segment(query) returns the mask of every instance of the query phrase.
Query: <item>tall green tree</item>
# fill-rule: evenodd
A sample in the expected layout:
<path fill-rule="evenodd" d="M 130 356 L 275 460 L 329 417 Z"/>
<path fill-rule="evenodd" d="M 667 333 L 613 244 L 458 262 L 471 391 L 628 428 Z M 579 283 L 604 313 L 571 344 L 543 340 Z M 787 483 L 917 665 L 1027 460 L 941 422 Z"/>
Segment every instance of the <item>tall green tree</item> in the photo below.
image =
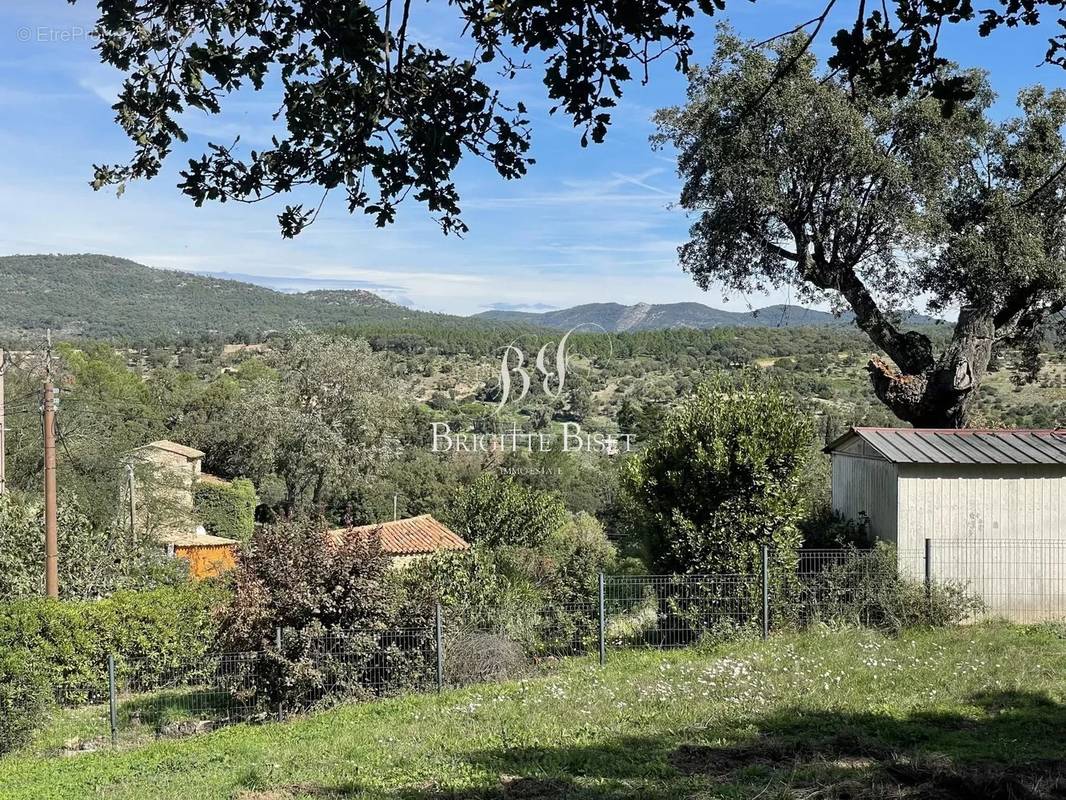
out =
<path fill-rule="evenodd" d="M 280 479 L 286 490 L 280 511 L 284 513 L 327 512 L 339 519 L 349 497 L 362 491 L 395 459 L 397 448 L 395 433 L 401 409 L 400 391 L 382 355 L 373 353 L 365 341 L 310 333 L 294 338 L 270 358 L 271 369 L 257 371 L 242 384 L 239 396 L 227 408 L 221 425 L 215 427 L 219 440 L 204 445 L 217 450 L 213 455 L 224 474 L 248 476 L 257 486 Z"/>
<path fill-rule="evenodd" d="M 757 568 L 760 545 L 766 544 L 788 552 L 801 544 L 797 524 L 806 511 L 805 475 L 813 433 L 810 416 L 798 409 L 792 396 L 759 376 L 749 374 L 734 382 L 720 376 L 701 386 L 667 415 L 656 439 L 627 463 L 623 483 L 632 511 L 631 521 L 643 538 L 649 563 L 656 571 L 705 574 L 745 572 Z"/>
<path fill-rule="evenodd" d="M 451 499 L 445 513 L 447 521 L 468 541 L 489 546 L 538 547 L 544 544 L 569 518 L 565 505 L 554 493 L 529 487 L 505 477 L 484 471 L 473 483 L 458 489 Z"/>
<path fill-rule="evenodd" d="M 1022 115 L 997 126 L 984 117 L 992 96 L 978 76 L 968 76 L 976 95 L 947 118 L 934 100 L 917 96 L 886 99 L 820 69 L 796 36 L 761 49 L 722 31 L 716 56 L 707 67 L 691 72 L 687 104 L 658 113 L 659 143 L 676 146 L 683 185 L 680 204 L 697 215 L 687 243 L 679 249 L 683 266 L 704 289 L 716 282 L 738 292 L 795 285 L 806 299 L 828 299 L 854 313 L 856 322 L 893 363 L 875 357 L 868 366 L 875 393 L 897 417 L 920 427 L 965 426 L 996 343 L 1034 336 L 1066 300 L 1066 174 L 1056 166 L 1066 162 L 1066 148 L 1061 131 L 1066 115 L 1063 93 L 1032 90 L 1022 94 Z M 913 304 L 921 296 L 935 309 L 962 307 L 951 340 L 938 353 L 929 334 L 903 328 L 895 311 Z M 794 66 L 767 93 L 765 87 L 785 62 Z"/>
<path fill-rule="evenodd" d="M 465 231 L 453 173 L 464 154 L 488 159 L 503 178 L 521 177 L 529 166 L 530 131 L 522 102 L 507 106 L 488 81 L 523 73 L 529 53 L 543 63 L 542 77 L 549 97 L 581 130 L 581 144 L 604 139 L 614 107 L 629 80 L 648 77 L 649 64 L 667 55 L 682 72 L 693 54 L 694 20 L 731 9 L 728 0 L 686 0 L 494 3 L 483 0 L 457 0 L 447 5 L 462 36 L 462 54 L 447 53 L 425 34 L 424 9 L 408 0 L 377 3 L 334 0 L 100 0 L 95 36 L 101 60 L 126 75 L 115 107 L 116 120 L 135 145 L 127 163 L 95 166 L 95 188 L 156 176 L 176 144 L 186 140 L 186 113 L 219 114 L 238 90 L 280 86 L 276 136 L 265 149 L 243 149 L 239 140 L 214 143 L 184 170 L 179 188 L 199 206 L 208 201 L 253 202 L 310 187 L 318 194 L 341 193 L 350 212 L 362 210 L 383 226 L 395 220 L 397 204 L 409 193 L 436 215 L 445 231 Z M 1042 10 L 1062 9 L 1055 0 L 994 0 L 979 13 L 970 0 L 896 0 L 890 4 L 855 3 L 854 22 L 835 33 L 832 68 L 891 97 L 916 89 L 930 92 L 949 106 L 972 96 L 974 88 L 960 76 L 945 75 L 939 49 L 941 27 L 981 18 L 981 35 L 1002 27 L 1037 24 Z M 283 235 L 293 236 L 316 218 L 322 200 L 289 204 L 279 216 Z M 828 0 L 813 17 L 801 22 L 806 47 L 824 33 L 837 0 Z M 1066 34 L 1052 37 L 1045 59 L 1062 67 Z"/>

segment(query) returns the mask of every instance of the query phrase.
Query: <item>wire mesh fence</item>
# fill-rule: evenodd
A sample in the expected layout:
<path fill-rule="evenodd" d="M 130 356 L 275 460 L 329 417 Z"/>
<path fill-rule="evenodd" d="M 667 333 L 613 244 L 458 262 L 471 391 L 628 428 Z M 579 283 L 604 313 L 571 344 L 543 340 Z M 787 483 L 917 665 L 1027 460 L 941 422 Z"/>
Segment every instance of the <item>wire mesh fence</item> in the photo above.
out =
<path fill-rule="evenodd" d="M 348 629 L 305 635 L 297 631 L 282 631 L 279 652 L 275 657 L 278 673 L 276 686 L 261 676 L 259 684 L 273 688 L 282 712 L 307 710 L 323 704 L 346 700 L 364 700 L 401 693 L 423 691 L 438 684 L 438 655 L 442 647 L 435 628 L 418 627 L 382 630 Z"/>
<path fill-rule="evenodd" d="M 272 645 L 255 652 L 212 653 L 171 663 L 149 656 L 113 660 L 107 672 L 67 688 L 72 702 L 105 702 L 113 737 L 140 734 L 161 736 L 193 733 L 237 721 L 277 719 L 329 703 L 368 699 L 514 677 L 545 659 L 598 653 L 602 662 L 612 650 L 635 647 L 669 648 L 834 622 L 898 630 L 915 625 L 964 624 L 995 617 L 1023 623 L 1066 619 L 1066 541 L 986 542 L 931 540 L 916 548 L 812 549 L 776 554 L 764 549 L 760 568 L 747 574 L 600 576 L 599 587 L 561 603 L 472 610 L 456 607 L 423 614 L 417 626 L 390 629 L 279 630 Z"/>
<path fill-rule="evenodd" d="M 605 638 L 607 647 L 645 646 L 658 647 L 684 646 L 711 636 L 727 636 L 745 630 L 760 630 L 762 623 L 762 579 L 760 575 L 740 574 L 678 575 L 608 577 L 605 581 Z"/>
<path fill-rule="evenodd" d="M 209 653 L 194 659 L 183 659 L 181 663 L 165 665 L 150 657 L 127 659 L 112 659 L 108 666 L 110 687 L 110 722 L 114 739 L 122 729 L 165 736 L 199 732 L 228 723 L 250 719 L 261 711 L 257 680 L 266 654 L 261 652 L 234 652 L 230 653 Z"/>
<path fill-rule="evenodd" d="M 982 600 L 983 608 L 976 616 L 983 618 L 1001 618 L 1020 623 L 1041 622 L 1066 618 L 1066 540 L 987 540 L 929 539 L 928 553 L 920 556 L 928 559 L 931 579 L 937 583 L 954 583 L 962 585 Z M 900 554 L 900 567 L 912 569 L 920 554 Z"/>

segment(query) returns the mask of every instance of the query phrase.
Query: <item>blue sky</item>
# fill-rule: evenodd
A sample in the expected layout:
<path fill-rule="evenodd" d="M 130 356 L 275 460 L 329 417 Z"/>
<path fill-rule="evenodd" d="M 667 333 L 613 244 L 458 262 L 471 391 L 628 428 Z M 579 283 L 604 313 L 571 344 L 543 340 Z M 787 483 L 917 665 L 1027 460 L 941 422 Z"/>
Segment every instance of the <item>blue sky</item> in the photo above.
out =
<path fill-rule="evenodd" d="M 96 6 L 88 2 L 0 0 L 0 119 L 0 254 L 97 252 L 127 257 L 155 267 L 225 274 L 291 290 L 323 286 L 364 287 L 423 309 L 469 314 L 491 307 L 562 307 L 589 302 L 670 302 L 694 300 L 737 310 L 788 300 L 787 294 L 724 298 L 719 290 L 701 292 L 677 266 L 676 247 L 686 239 L 685 214 L 669 208 L 679 189 L 670 153 L 653 152 L 648 144 L 653 110 L 683 100 L 684 79 L 659 63 L 648 86 L 630 85 L 605 144 L 582 149 L 566 118 L 549 116 L 545 91 L 534 73 L 519 76 L 506 91 L 525 101 L 533 117 L 535 166 L 523 181 L 505 182 L 479 160 L 465 162 L 457 176 L 470 233 L 465 238 L 445 237 L 423 208 L 411 202 L 402 206 L 397 225 L 380 231 L 364 215 L 348 216 L 340 202 L 327 205 L 317 222 L 294 241 L 281 240 L 274 217 L 280 205 L 212 205 L 197 209 L 173 187 L 185 159 L 202 151 L 208 141 L 230 143 L 238 132 L 250 148 L 270 137 L 271 97 L 241 94 L 223 117 L 187 116 L 190 145 L 176 152 L 158 179 L 131 185 L 122 197 L 90 189 L 91 164 L 123 162 L 130 150 L 109 109 L 120 83 L 120 75 L 97 62 L 89 36 Z M 986 67 L 1001 98 L 997 111 L 1009 115 L 1017 89 L 1028 84 L 1062 85 L 1066 72 L 1040 65 L 1053 20 L 1036 29 L 1002 32 L 981 43 L 972 26 L 950 31 L 946 52 L 965 66 Z M 727 16 L 742 35 L 765 38 L 813 15 L 811 3 L 733 1 Z M 456 54 L 467 54 L 470 46 L 455 37 L 452 14 L 443 2 L 414 7 L 413 24 L 420 36 Z M 831 31 L 849 22 L 854 5 L 846 2 L 817 49 L 825 56 Z M 709 24 L 696 42 L 697 55 L 709 52 L 713 41 Z"/>

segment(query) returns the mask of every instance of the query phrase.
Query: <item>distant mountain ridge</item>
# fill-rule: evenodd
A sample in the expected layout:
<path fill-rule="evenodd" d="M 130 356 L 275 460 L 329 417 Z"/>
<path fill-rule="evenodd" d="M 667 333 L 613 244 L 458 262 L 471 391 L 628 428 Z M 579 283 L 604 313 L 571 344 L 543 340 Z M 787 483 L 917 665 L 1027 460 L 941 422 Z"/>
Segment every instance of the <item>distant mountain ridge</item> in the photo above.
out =
<path fill-rule="evenodd" d="M 702 329 L 733 326 L 752 327 L 849 326 L 855 321 L 852 313 L 837 316 L 831 313 L 803 307 L 779 304 L 747 312 L 737 312 L 718 309 L 697 302 L 682 302 L 667 304 L 639 304 L 629 306 L 616 303 L 595 303 L 539 313 L 493 309 L 474 315 L 475 319 L 527 324 L 557 329 L 569 329 L 581 325 L 599 326 L 609 332 L 621 332 L 689 328 Z M 936 323 L 937 319 L 919 314 L 904 315 L 903 325 L 909 327 Z"/>
<path fill-rule="evenodd" d="M 96 338 L 142 343 L 190 338 L 259 336 L 267 332 L 301 328 L 321 330 L 340 326 L 387 327 L 392 334 L 427 325 L 457 329 L 499 327 L 566 329 L 589 323 L 610 332 L 737 326 L 785 327 L 804 325 L 848 325 L 852 319 L 795 306 L 771 306 L 752 313 L 723 311 L 695 302 L 653 305 L 589 304 L 566 309 L 534 312 L 497 309 L 466 317 L 418 311 L 395 304 L 365 289 L 317 289 L 293 293 L 217 276 L 151 268 L 130 260 L 98 254 L 0 256 L 0 341 L 42 336 L 47 328 L 60 338 Z M 933 323 L 930 317 L 915 317 L 908 324 Z"/>
<path fill-rule="evenodd" d="M 436 316 L 406 309 L 365 290 L 315 290 L 303 293 L 287 293 L 243 282 L 197 274 L 152 268 L 126 259 L 96 254 L 70 255 L 17 255 L 0 257 L 0 334 L 8 337 L 41 333 L 49 327 L 59 337 L 121 338 L 139 341 L 211 334 L 232 335 L 243 332 L 284 331 L 297 326 L 320 328 L 349 324 L 366 319 L 398 319 L 417 316 Z"/>

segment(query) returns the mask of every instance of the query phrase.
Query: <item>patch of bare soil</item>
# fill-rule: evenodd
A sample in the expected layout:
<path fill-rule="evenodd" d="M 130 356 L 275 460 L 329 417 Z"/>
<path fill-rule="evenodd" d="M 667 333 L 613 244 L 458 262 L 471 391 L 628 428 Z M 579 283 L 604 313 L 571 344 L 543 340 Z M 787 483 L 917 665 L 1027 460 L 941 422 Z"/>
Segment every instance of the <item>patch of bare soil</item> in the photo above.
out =
<path fill-rule="evenodd" d="M 529 777 L 501 776 L 501 782 L 503 789 L 503 797 L 513 800 L 552 800 L 565 797 L 570 793 L 570 785 L 562 781 Z"/>
<path fill-rule="evenodd" d="M 1066 800 L 1066 760 L 1019 765 L 957 765 L 944 758 L 924 757 L 908 758 L 848 737 L 842 737 L 833 741 L 813 744 L 764 740 L 728 747 L 687 744 L 679 747 L 671 754 L 670 764 L 684 775 L 698 775 L 726 783 L 742 781 L 739 772 L 754 766 L 767 768 L 778 773 L 782 787 L 788 787 L 797 797 L 845 800 L 1005 800 Z"/>

